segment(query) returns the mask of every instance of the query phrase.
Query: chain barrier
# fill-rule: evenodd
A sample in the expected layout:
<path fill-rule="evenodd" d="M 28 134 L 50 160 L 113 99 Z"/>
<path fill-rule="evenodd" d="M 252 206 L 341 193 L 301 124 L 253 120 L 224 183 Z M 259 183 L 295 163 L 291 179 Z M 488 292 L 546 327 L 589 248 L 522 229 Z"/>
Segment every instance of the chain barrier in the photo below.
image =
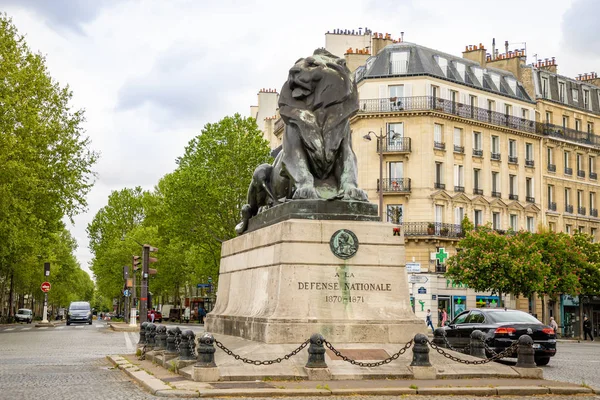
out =
<path fill-rule="evenodd" d="M 375 362 L 370 363 L 360 362 L 345 356 L 339 351 L 329 342 L 325 340 L 324 343 L 334 354 L 342 359 L 342 360 L 361 367 L 375 367 L 387 364 L 399 358 L 399 356 L 403 354 L 412 346 L 414 341 L 411 339 L 407 344 L 396 353 L 389 357 L 383 360 Z"/>
<path fill-rule="evenodd" d="M 310 339 L 308 339 L 304 342 L 297 348 L 291 352 L 282 357 L 270 360 L 254 360 L 243 357 L 235 353 L 229 349 L 221 342 L 215 339 L 215 345 L 222 350 L 227 354 L 233 357 L 237 360 L 241 360 L 243 362 L 248 364 L 252 364 L 257 366 L 264 365 L 270 365 L 280 363 L 284 360 L 287 360 L 297 354 L 302 350 L 310 343 Z"/>
<path fill-rule="evenodd" d="M 145 360 L 145 357 L 147 349 L 147 344 L 144 344 L 143 348 L 142 349 L 141 354 L 138 358 L 138 360 Z"/>
<path fill-rule="evenodd" d="M 446 336 L 444 335 L 443 337 L 446 347 L 451 350 L 457 352 L 461 353 L 463 351 L 461 351 L 457 349 L 452 346 L 451 345 L 448 340 Z"/>
<path fill-rule="evenodd" d="M 489 353 L 493 355 L 491 356 L 495 356 L 499 353 L 497 353 L 484 342 L 485 350 L 489 352 Z"/>
<path fill-rule="evenodd" d="M 446 352 L 440 347 L 434 343 L 428 340 L 429 345 L 440 354 L 449 359 L 453 361 L 465 364 L 472 365 L 479 365 L 484 364 L 512 355 L 518 345 L 518 341 L 515 341 L 508 347 L 502 352 L 498 353 L 491 357 L 483 360 L 473 361 L 461 359 L 450 354 Z"/>

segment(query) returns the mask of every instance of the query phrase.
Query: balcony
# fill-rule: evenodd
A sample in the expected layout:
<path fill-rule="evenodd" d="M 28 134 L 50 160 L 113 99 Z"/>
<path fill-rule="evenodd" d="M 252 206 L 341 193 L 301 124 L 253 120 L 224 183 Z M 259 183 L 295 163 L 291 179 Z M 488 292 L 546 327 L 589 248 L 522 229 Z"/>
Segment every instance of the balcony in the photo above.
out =
<path fill-rule="evenodd" d="M 493 160 L 500 161 L 501 159 L 501 155 L 500 153 L 496 153 L 492 152 L 491 155 L 491 159 Z"/>
<path fill-rule="evenodd" d="M 424 222 L 405 222 L 401 224 L 405 237 L 424 236 L 432 236 L 441 237 L 458 238 L 462 237 L 462 233 L 461 226 L 456 224 Z"/>
<path fill-rule="evenodd" d="M 501 192 L 492 191 L 491 193 L 492 197 L 501 198 Z"/>
<path fill-rule="evenodd" d="M 514 194 L 509 194 L 509 199 L 512 200 L 518 200 L 518 195 Z"/>
<path fill-rule="evenodd" d="M 441 150 L 445 151 L 445 144 L 444 142 L 440 142 L 434 141 L 434 149 L 437 150 Z"/>
<path fill-rule="evenodd" d="M 589 174 L 589 178 L 593 180 L 597 180 L 597 173 L 593 172 L 590 172 Z"/>
<path fill-rule="evenodd" d="M 585 171 L 581 170 L 578 170 L 577 172 L 577 176 L 581 178 L 585 178 Z"/>
<path fill-rule="evenodd" d="M 483 150 L 479 149 L 473 149 L 473 156 L 476 157 L 483 157 Z"/>
<path fill-rule="evenodd" d="M 536 125 L 536 132 L 541 135 L 564 139 L 584 144 L 596 146 L 600 146 L 600 137 L 591 133 L 584 132 L 573 129 L 565 128 L 561 126 L 545 123 L 538 122 Z"/>
<path fill-rule="evenodd" d="M 411 138 L 405 137 L 400 139 L 388 140 L 384 140 L 382 144 L 382 153 L 411 153 Z M 377 150 L 379 152 L 379 142 Z"/>
<path fill-rule="evenodd" d="M 573 214 L 573 205 L 565 205 L 565 212 L 568 213 Z"/>
<path fill-rule="evenodd" d="M 391 178 L 389 179 L 383 179 L 383 193 L 411 193 L 411 178 Z M 377 191 L 379 191 L 379 179 L 377 182 Z"/>
<path fill-rule="evenodd" d="M 462 146 L 454 145 L 454 153 L 464 154 L 464 146 Z"/>
<path fill-rule="evenodd" d="M 463 192 L 465 191 L 464 186 L 454 186 L 454 191 L 457 192 Z"/>
<path fill-rule="evenodd" d="M 549 202 L 548 205 L 548 209 L 551 211 L 555 211 L 557 210 L 557 206 L 555 202 Z"/>
<path fill-rule="evenodd" d="M 526 196 L 526 202 L 531 203 L 535 203 L 535 198 L 530 196 Z"/>
<path fill-rule="evenodd" d="M 535 122 L 527 119 L 511 116 L 506 114 L 464 104 L 436 97 L 428 96 L 413 96 L 411 97 L 398 97 L 374 99 L 364 99 L 359 101 L 359 113 L 379 113 L 413 111 L 432 111 L 461 117 L 467 119 L 483 122 L 489 124 L 531 133 L 536 133 L 537 128 Z M 355 78 L 357 83 L 361 81 L 365 74 L 364 68 L 360 67 L 355 71 Z M 402 65 L 397 69 L 402 70 Z"/>
<path fill-rule="evenodd" d="M 565 167 L 564 170 L 565 175 L 572 175 L 573 173 L 573 169 L 568 167 Z"/>
<path fill-rule="evenodd" d="M 473 194 L 476 195 L 483 195 L 483 189 L 475 188 L 473 190 Z"/>
<path fill-rule="evenodd" d="M 597 218 L 598 216 L 598 210 L 593 208 L 591 208 L 590 211 L 590 216 L 595 217 Z"/>
<path fill-rule="evenodd" d="M 441 274 L 445 274 L 446 272 L 446 266 L 445 264 L 439 265 L 438 266 L 436 262 L 436 265 L 435 272 Z"/>
<path fill-rule="evenodd" d="M 556 172 L 556 165 L 554 164 L 548 164 L 547 167 L 548 171 L 551 172 Z"/>
<path fill-rule="evenodd" d="M 534 165 L 534 160 L 525 160 L 525 166 L 528 167 L 532 167 L 533 169 Z"/>
<path fill-rule="evenodd" d="M 581 215 L 586 215 L 586 208 L 584 207 L 578 207 L 578 214 Z"/>
<path fill-rule="evenodd" d="M 518 157 L 513 156 L 509 156 L 508 158 L 508 162 L 512 164 L 518 164 Z"/>
<path fill-rule="evenodd" d="M 444 183 L 436 182 L 434 184 L 434 188 L 437 189 L 441 189 L 445 190 L 445 185 Z"/>

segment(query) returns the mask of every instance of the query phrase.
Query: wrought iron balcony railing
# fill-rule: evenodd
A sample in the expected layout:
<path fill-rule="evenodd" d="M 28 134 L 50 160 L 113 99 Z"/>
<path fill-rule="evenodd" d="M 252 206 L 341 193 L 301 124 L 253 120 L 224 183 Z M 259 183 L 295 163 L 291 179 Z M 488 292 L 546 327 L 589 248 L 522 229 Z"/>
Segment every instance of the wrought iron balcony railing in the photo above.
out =
<path fill-rule="evenodd" d="M 597 218 L 598 216 L 598 210 L 594 208 L 591 208 L 590 211 L 590 216 L 595 217 Z"/>
<path fill-rule="evenodd" d="M 567 205 L 569 204 L 565 205 L 565 212 L 572 214 L 573 212 L 573 205 Z"/>
<path fill-rule="evenodd" d="M 593 180 L 597 180 L 597 173 L 595 172 L 589 172 L 589 178 Z"/>
<path fill-rule="evenodd" d="M 556 172 L 556 165 L 554 164 L 548 164 L 547 167 L 548 171 L 551 172 Z"/>
<path fill-rule="evenodd" d="M 567 175 L 572 175 L 573 173 L 573 169 L 568 167 L 565 167 L 564 169 L 564 173 Z"/>
<path fill-rule="evenodd" d="M 439 274 L 443 274 L 446 273 L 446 269 L 447 269 L 445 264 L 437 265 L 436 263 L 436 267 L 435 272 Z"/>
<path fill-rule="evenodd" d="M 454 186 L 454 191 L 457 192 L 464 192 L 464 186 Z"/>
<path fill-rule="evenodd" d="M 464 154 L 464 146 L 462 146 L 454 145 L 454 153 L 457 153 Z"/>
<path fill-rule="evenodd" d="M 411 193 L 411 178 L 389 178 L 387 179 L 383 179 L 383 193 Z M 380 187 L 379 180 L 377 180 L 377 190 L 378 192 Z"/>
<path fill-rule="evenodd" d="M 473 149 L 473 156 L 476 157 L 483 157 L 483 150 L 479 149 Z"/>
<path fill-rule="evenodd" d="M 398 139 L 393 139 L 384 140 L 382 144 L 382 153 L 411 153 L 411 138 L 405 137 Z M 379 152 L 379 147 L 377 149 Z"/>
<path fill-rule="evenodd" d="M 483 189 L 475 188 L 473 190 L 473 194 L 478 195 L 483 195 Z"/>
<path fill-rule="evenodd" d="M 501 155 L 500 153 L 496 153 L 492 152 L 491 155 L 491 159 L 493 160 L 500 161 L 501 159 Z"/>
<path fill-rule="evenodd" d="M 403 230 L 405 237 L 418 236 L 434 236 L 441 237 L 458 238 L 463 236 L 461 225 L 444 223 L 420 222 L 404 222 L 400 225 Z"/>
<path fill-rule="evenodd" d="M 581 215 L 586 215 L 586 208 L 584 207 L 578 207 L 578 214 Z"/>
<path fill-rule="evenodd" d="M 557 206 L 555 202 L 549 202 L 548 205 L 548 209 L 552 211 L 556 211 L 557 210 Z"/>
<path fill-rule="evenodd" d="M 514 194 L 509 194 L 509 199 L 512 200 L 518 200 L 518 195 Z"/>
<path fill-rule="evenodd" d="M 514 156 L 509 156 L 508 158 L 508 162 L 513 164 L 517 164 L 518 162 L 518 157 Z"/>
<path fill-rule="evenodd" d="M 583 178 L 585 178 L 585 171 L 581 170 L 577 170 L 577 176 Z"/>
<path fill-rule="evenodd" d="M 445 189 L 445 185 L 444 183 L 436 182 L 434 184 L 434 188 L 437 189 Z"/>
<path fill-rule="evenodd" d="M 492 197 L 500 198 L 501 196 L 501 192 L 492 191 L 491 193 Z"/>
<path fill-rule="evenodd" d="M 534 160 L 525 160 L 525 166 L 528 167 L 534 167 Z"/>
<path fill-rule="evenodd" d="M 439 150 L 445 150 L 445 144 L 444 142 L 440 142 L 434 141 L 434 149 Z"/>
<path fill-rule="evenodd" d="M 580 143 L 592 145 L 596 146 L 600 146 L 600 136 L 585 132 L 567 128 L 561 126 L 540 122 L 536 123 L 536 133 L 547 136 L 564 139 Z"/>
<path fill-rule="evenodd" d="M 530 196 L 526 196 L 526 202 L 533 203 L 535 203 L 535 198 Z"/>

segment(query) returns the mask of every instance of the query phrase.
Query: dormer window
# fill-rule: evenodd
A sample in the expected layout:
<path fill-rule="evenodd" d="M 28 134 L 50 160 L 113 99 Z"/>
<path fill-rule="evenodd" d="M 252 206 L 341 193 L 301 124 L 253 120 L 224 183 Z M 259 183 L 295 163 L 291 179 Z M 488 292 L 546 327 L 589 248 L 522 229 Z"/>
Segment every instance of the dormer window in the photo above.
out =
<path fill-rule="evenodd" d="M 375 57 L 370 57 L 366 62 L 366 71 L 368 71 L 371 67 L 375 59 Z"/>
<path fill-rule="evenodd" d="M 578 89 L 574 88 L 573 90 L 572 88 L 572 97 L 574 102 L 578 102 L 579 101 L 578 94 Z"/>
<path fill-rule="evenodd" d="M 390 74 L 394 75 L 401 74 L 406 74 L 408 71 L 408 52 L 404 51 L 399 52 L 395 52 L 391 53 L 390 58 Z"/>
<path fill-rule="evenodd" d="M 563 103 L 565 102 L 565 84 L 566 83 L 558 81 L 559 95 L 559 101 Z"/>
<path fill-rule="evenodd" d="M 442 73 L 445 75 L 443 76 L 447 76 L 447 71 L 448 63 L 447 59 L 444 58 L 439 56 L 435 56 L 436 62 L 437 60 L 438 65 L 442 71 Z"/>
<path fill-rule="evenodd" d="M 543 98 L 548 98 L 548 89 L 549 87 L 548 82 L 548 78 L 546 77 L 542 77 L 541 80 L 541 93 Z"/>
<path fill-rule="evenodd" d="M 472 71 L 475 76 L 477 79 L 480 85 L 483 85 L 483 69 L 478 67 L 472 67 Z"/>
<path fill-rule="evenodd" d="M 507 82 L 510 88 L 515 95 L 517 94 L 517 83 L 516 79 L 512 78 L 506 78 L 506 82 Z"/>
<path fill-rule="evenodd" d="M 459 63 L 457 61 L 456 66 L 456 68 L 462 80 L 465 81 L 465 72 L 466 68 L 465 64 Z"/>
<path fill-rule="evenodd" d="M 584 89 L 583 92 L 583 107 L 587 109 L 590 109 L 590 105 L 589 98 L 590 100 L 589 94 L 589 90 Z"/>
<path fill-rule="evenodd" d="M 500 89 L 500 75 L 494 73 L 490 73 L 490 76 L 494 84 L 499 91 Z"/>

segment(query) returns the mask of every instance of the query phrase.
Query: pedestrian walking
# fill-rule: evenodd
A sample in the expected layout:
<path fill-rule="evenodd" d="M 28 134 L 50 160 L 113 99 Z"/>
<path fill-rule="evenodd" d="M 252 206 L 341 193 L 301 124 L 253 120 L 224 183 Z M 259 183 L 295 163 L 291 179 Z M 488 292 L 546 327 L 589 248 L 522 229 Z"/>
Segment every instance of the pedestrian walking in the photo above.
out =
<path fill-rule="evenodd" d="M 550 317 L 550 327 L 554 330 L 555 336 L 558 332 L 558 326 L 554 318 L 555 317 Z"/>
<path fill-rule="evenodd" d="M 204 319 L 206 315 L 206 312 L 202 306 L 199 306 L 198 311 L 198 319 L 200 324 L 204 324 Z"/>
<path fill-rule="evenodd" d="M 434 332 L 434 327 L 432 322 L 432 318 L 431 311 L 430 309 L 427 310 L 426 321 L 427 327 L 430 327 L 432 331 L 433 334 Z"/>
<path fill-rule="evenodd" d="M 442 310 L 442 326 L 446 326 L 448 318 L 448 315 L 444 307 Z"/>
<path fill-rule="evenodd" d="M 588 334 L 592 342 L 593 340 L 594 342 L 594 338 L 592 334 L 592 324 L 590 320 L 589 320 L 587 316 L 588 315 L 584 316 L 583 328 L 584 332 L 584 340 L 587 340 Z"/>
<path fill-rule="evenodd" d="M 150 318 L 152 323 L 154 323 L 155 319 L 155 310 L 153 307 L 150 313 Z"/>

